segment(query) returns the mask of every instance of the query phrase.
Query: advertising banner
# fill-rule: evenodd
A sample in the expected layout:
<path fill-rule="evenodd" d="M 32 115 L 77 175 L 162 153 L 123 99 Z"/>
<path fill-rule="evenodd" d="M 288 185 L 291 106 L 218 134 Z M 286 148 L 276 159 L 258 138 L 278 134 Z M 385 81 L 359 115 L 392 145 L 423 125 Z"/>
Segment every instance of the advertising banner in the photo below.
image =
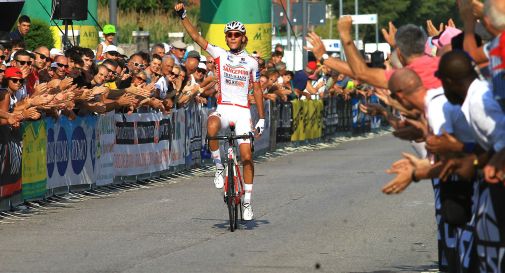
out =
<path fill-rule="evenodd" d="M 95 173 L 96 185 L 99 186 L 110 184 L 113 182 L 114 174 L 113 157 L 114 155 L 113 150 L 115 142 L 115 112 L 108 112 L 98 118 L 96 129 L 96 154 Z"/>
<path fill-rule="evenodd" d="M 164 118 L 161 113 L 136 113 L 128 115 L 115 114 L 115 122 L 116 130 L 113 161 L 115 176 L 129 176 L 152 173 L 162 171 L 168 169 L 170 162 L 170 141 L 168 136 L 170 133 L 170 125 L 165 121 L 161 122 Z M 163 125 L 160 131 L 160 123 Z"/>
<path fill-rule="evenodd" d="M 184 109 L 180 109 L 175 111 L 174 110 L 171 118 L 173 127 L 172 138 L 172 144 L 170 152 L 171 162 L 170 166 L 174 167 L 186 164 L 185 163 L 185 152 L 186 130 L 186 122 L 185 113 Z"/>
<path fill-rule="evenodd" d="M 97 116 L 92 116 L 78 117 L 74 120 L 70 121 L 67 117 L 63 116 L 57 120 L 50 118 L 45 118 L 47 141 L 47 163 L 47 188 L 51 189 L 59 187 L 94 183 L 95 179 L 95 172 L 96 140 L 95 127 L 97 120 Z"/>
<path fill-rule="evenodd" d="M 21 136 L 20 129 L 13 128 L 10 126 L 4 125 L 6 126 L 0 126 L 0 199 L 7 198 L 13 195 L 21 192 L 21 182 L 22 172 L 21 174 L 22 163 Z"/>
<path fill-rule="evenodd" d="M 271 124 L 271 118 L 270 120 L 271 110 L 271 101 L 267 99 L 264 103 L 265 126 L 264 131 L 261 136 L 255 140 L 254 144 L 256 152 L 264 151 L 268 151 L 270 147 Z M 251 108 L 251 112 L 252 122 L 253 126 L 258 122 L 259 118 L 256 105 L 252 103 Z"/>
<path fill-rule="evenodd" d="M 241 21 L 245 26 L 248 39 L 246 50 L 249 52 L 257 51 L 260 56 L 264 59 L 270 58 L 272 48 L 271 43 L 272 36 L 271 13 L 272 2 L 268 0 L 248 1 L 222 0 L 220 1 L 201 1 L 200 9 L 201 13 L 200 24 L 202 28 L 202 34 L 210 43 L 228 50 L 224 36 L 224 28 L 227 23 L 233 21 Z"/>
<path fill-rule="evenodd" d="M 201 110 L 200 112 L 201 106 L 195 103 L 190 103 L 185 110 L 186 114 L 186 130 L 185 161 L 187 167 L 199 166 L 201 163 L 202 131 L 202 123 Z"/>
<path fill-rule="evenodd" d="M 22 157 L 22 195 L 24 200 L 30 200 L 42 198 L 45 196 L 47 181 L 47 168 L 46 157 L 47 141 L 45 121 L 40 119 L 39 121 L 27 122 L 22 122 L 22 134 L 23 138 Z"/>

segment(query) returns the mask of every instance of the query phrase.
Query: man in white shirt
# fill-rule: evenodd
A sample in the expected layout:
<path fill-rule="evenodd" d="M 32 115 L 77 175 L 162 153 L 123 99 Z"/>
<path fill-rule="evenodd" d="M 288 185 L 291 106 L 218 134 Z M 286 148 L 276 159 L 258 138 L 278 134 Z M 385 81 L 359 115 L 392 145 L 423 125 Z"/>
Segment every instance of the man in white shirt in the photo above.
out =
<path fill-rule="evenodd" d="M 505 116 L 498 102 L 493 98 L 493 94 L 488 82 L 480 79 L 478 73 L 467 54 L 463 52 L 454 51 L 443 56 L 440 65 L 437 75 L 442 81 L 446 95 L 451 103 L 462 105 L 462 110 L 476 140 L 486 151 L 488 156 L 495 152 L 503 153 L 505 145 Z M 501 183 L 489 183 L 481 182 L 479 191 L 478 211 L 476 217 L 477 250 L 481 272 L 505 272 L 505 266 L 502 262 L 505 258 L 505 185 Z M 461 172 L 465 170 L 465 165 L 471 168 L 479 168 L 486 163 L 480 162 L 483 157 L 474 156 L 467 159 L 474 164 L 462 163 L 456 168 Z M 490 182 L 490 175 L 486 173 L 486 180 Z"/>

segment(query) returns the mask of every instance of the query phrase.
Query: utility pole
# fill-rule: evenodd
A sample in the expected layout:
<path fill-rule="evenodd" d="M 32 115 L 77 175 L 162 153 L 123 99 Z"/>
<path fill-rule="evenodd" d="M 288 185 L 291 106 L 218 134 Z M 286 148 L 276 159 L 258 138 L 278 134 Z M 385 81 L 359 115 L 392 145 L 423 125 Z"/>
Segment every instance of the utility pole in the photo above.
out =
<path fill-rule="evenodd" d="M 290 22 L 291 18 L 291 0 L 287 0 L 286 3 L 286 10 L 287 28 L 287 46 L 286 50 L 291 50 L 291 26 Z"/>
<path fill-rule="evenodd" d="M 302 27 L 302 38 L 303 48 L 302 46 L 303 61 L 302 70 L 306 67 L 308 60 L 308 55 L 306 50 L 303 50 L 307 45 L 307 42 L 305 37 L 307 37 L 308 13 L 307 15 L 308 10 L 307 6 L 308 6 L 307 0 L 302 0 L 302 18 L 303 16 L 302 22 L 303 26 Z"/>
<path fill-rule="evenodd" d="M 119 34 L 117 22 L 117 0 L 109 0 L 109 23 L 115 26 L 116 28 L 116 32 L 117 32 L 114 39 L 114 42 L 117 43 Z"/>

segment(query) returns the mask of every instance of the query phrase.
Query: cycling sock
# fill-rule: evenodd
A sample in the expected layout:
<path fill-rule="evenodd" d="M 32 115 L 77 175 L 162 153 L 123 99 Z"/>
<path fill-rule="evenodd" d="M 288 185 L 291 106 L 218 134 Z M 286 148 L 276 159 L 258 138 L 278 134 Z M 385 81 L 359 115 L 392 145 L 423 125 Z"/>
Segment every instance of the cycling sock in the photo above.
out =
<path fill-rule="evenodd" d="M 218 169 L 222 169 L 224 167 L 221 161 L 221 156 L 220 151 L 219 149 L 215 151 L 211 151 L 211 155 L 215 164 Z"/>
<path fill-rule="evenodd" d="M 244 184 L 244 188 L 245 192 L 244 197 L 244 204 L 251 203 L 252 192 L 253 184 Z"/>

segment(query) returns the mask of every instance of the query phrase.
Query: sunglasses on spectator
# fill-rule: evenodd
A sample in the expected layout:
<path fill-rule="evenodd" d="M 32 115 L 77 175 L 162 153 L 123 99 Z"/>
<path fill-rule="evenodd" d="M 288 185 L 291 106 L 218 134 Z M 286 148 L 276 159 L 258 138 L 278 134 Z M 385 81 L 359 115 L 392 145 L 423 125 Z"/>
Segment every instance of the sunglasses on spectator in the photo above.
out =
<path fill-rule="evenodd" d="M 21 61 L 17 60 L 15 61 L 21 65 L 21 66 L 28 65 L 28 66 L 32 65 L 32 61 Z"/>
<path fill-rule="evenodd" d="M 58 63 L 56 63 L 58 67 L 63 68 L 61 67 L 68 68 L 69 66 L 64 64 Z"/>
<path fill-rule="evenodd" d="M 114 76 L 118 75 L 117 74 L 117 72 L 112 70 L 108 68 L 107 67 L 108 73 L 109 73 L 113 75 Z"/>
<path fill-rule="evenodd" d="M 110 55 L 112 55 L 110 56 L 116 57 L 120 56 L 119 52 L 111 51 L 106 53 Z"/>
<path fill-rule="evenodd" d="M 244 35 L 240 32 L 228 32 L 226 35 L 227 38 L 239 38 L 243 36 Z"/>
<path fill-rule="evenodd" d="M 185 52 L 186 50 L 187 49 L 175 48 L 176 49 L 180 51 L 181 51 Z"/>
<path fill-rule="evenodd" d="M 212 61 L 207 61 L 207 64 L 214 64 L 216 62 Z"/>
<path fill-rule="evenodd" d="M 143 68 L 146 66 L 144 64 L 133 62 L 135 63 L 133 63 L 135 67 L 138 67 Z"/>
<path fill-rule="evenodd" d="M 4 73 L 6 71 L 4 69 L 0 69 L 0 73 Z"/>
<path fill-rule="evenodd" d="M 144 77 L 138 76 L 135 78 L 137 79 L 145 82 L 147 80 L 143 78 Z"/>
<path fill-rule="evenodd" d="M 0 59 L 3 60 L 7 59 L 6 58 L 6 55 L 0 55 Z"/>
<path fill-rule="evenodd" d="M 47 59 L 47 55 L 46 57 L 45 55 L 38 52 L 33 52 L 38 55 L 39 55 L 40 59 L 44 60 Z"/>
<path fill-rule="evenodd" d="M 16 84 L 18 83 L 22 84 L 24 83 L 24 79 L 22 79 L 10 78 L 9 80 Z"/>

